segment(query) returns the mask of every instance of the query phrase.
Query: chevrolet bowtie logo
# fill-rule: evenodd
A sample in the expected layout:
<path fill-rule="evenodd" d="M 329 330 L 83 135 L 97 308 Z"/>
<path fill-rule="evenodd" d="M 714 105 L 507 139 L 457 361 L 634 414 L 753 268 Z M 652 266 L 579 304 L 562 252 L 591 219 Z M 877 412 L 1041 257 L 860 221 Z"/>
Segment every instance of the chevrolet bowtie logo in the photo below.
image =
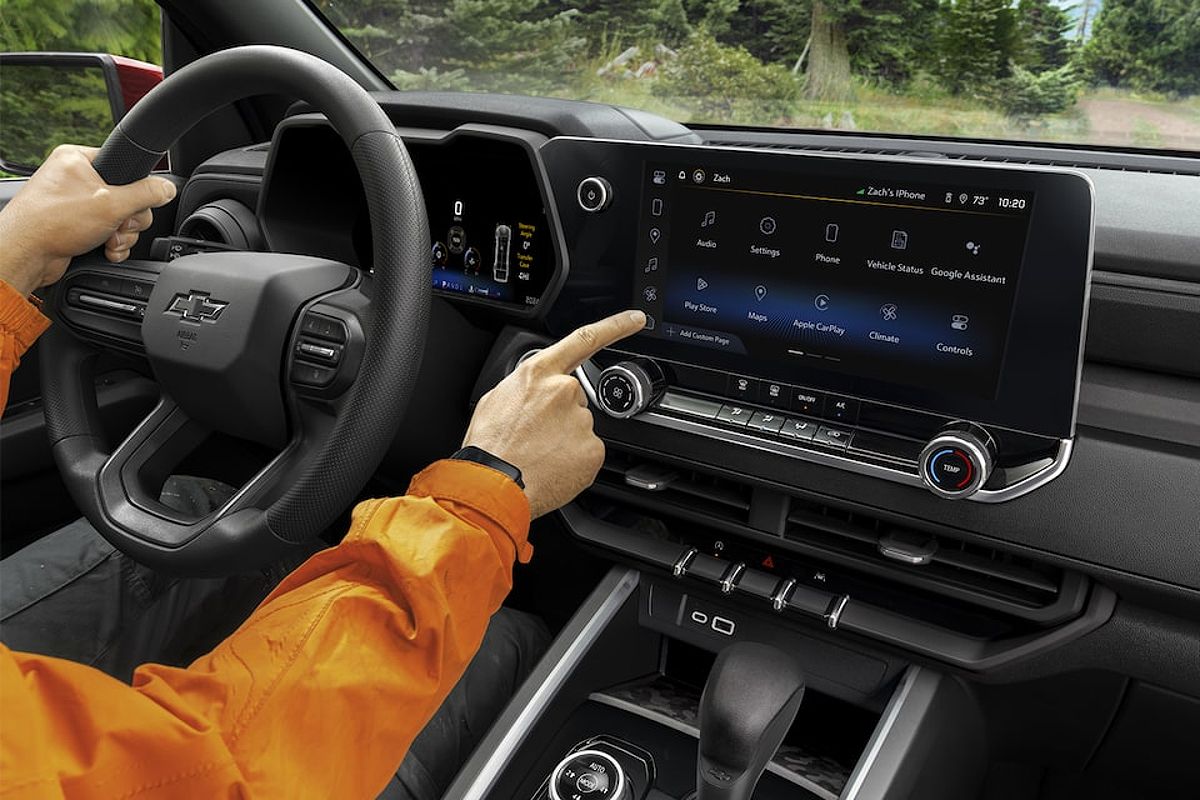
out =
<path fill-rule="evenodd" d="M 203 321 L 215 322 L 227 306 L 227 302 L 210 299 L 209 293 L 193 292 L 176 294 L 165 312 L 175 314 L 186 320 L 197 322 Z"/>

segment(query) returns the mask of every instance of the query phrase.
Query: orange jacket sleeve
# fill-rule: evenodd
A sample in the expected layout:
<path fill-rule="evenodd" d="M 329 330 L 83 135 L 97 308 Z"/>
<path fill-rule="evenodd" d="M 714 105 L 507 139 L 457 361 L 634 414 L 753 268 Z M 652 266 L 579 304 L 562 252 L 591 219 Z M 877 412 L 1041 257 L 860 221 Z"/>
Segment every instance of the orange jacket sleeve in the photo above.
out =
<path fill-rule="evenodd" d="M 0 279 L 0 412 L 6 407 L 11 374 L 20 363 L 20 358 L 36 339 L 50 324 L 48 319 L 30 302 L 8 283 Z"/>
<path fill-rule="evenodd" d="M 137 669 L 130 687 L 92 668 L 59 659 L 13 652 L 0 645 L 0 798 L 374 798 L 390 778 L 413 739 L 457 681 L 482 640 L 488 621 L 510 589 L 513 560 L 529 560 L 529 509 L 523 492 L 508 478 L 479 464 L 442 460 L 415 477 L 405 497 L 367 501 L 355 508 L 351 529 L 341 544 L 316 554 L 283 581 L 238 630 L 212 652 L 184 669 L 148 664 Z M 34 328 L 14 328 L 12 308 L 0 299 L 5 381 Z"/>

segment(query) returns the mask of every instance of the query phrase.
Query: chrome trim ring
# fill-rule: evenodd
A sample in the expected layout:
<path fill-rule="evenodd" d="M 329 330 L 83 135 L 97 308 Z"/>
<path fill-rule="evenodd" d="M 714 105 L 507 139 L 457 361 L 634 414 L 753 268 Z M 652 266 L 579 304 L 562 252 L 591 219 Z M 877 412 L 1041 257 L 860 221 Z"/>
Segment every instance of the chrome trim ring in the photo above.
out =
<path fill-rule="evenodd" d="M 576 758 L 588 756 L 605 760 L 611 764 L 613 771 L 617 776 L 616 789 L 610 796 L 614 800 L 622 800 L 625 787 L 625 778 L 624 771 L 614 757 L 601 751 L 589 749 L 585 749 L 570 753 L 552 770 L 549 783 L 549 793 L 552 800 L 564 800 L 557 791 L 556 785 L 561 773 L 568 763 Z"/>

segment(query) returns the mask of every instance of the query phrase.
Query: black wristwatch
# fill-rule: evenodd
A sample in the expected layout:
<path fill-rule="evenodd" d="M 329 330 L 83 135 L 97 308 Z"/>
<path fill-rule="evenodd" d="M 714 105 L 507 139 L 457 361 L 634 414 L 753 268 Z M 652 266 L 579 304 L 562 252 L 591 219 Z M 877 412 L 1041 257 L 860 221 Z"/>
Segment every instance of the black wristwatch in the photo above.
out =
<path fill-rule="evenodd" d="M 522 478 L 521 470 L 510 463 L 476 446 L 468 446 L 459 450 L 450 456 L 450 460 L 459 460 L 477 463 L 495 470 L 505 475 L 514 481 L 521 489 L 525 488 Z"/>

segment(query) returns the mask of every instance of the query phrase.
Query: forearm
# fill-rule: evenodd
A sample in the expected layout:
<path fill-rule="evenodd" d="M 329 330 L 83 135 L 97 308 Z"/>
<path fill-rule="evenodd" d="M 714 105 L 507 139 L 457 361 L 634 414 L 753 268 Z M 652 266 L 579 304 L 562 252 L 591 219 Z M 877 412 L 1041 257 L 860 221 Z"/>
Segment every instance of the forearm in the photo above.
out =
<path fill-rule="evenodd" d="M 135 673 L 133 699 L 110 689 L 88 697 L 85 722 L 73 720 L 65 727 L 78 732 L 120 723 L 118 740 L 105 742 L 107 757 L 78 772 L 80 781 L 68 788 L 90 797 L 88 786 L 115 786 L 132 771 L 140 780 L 169 778 L 150 765 L 168 763 L 178 773 L 205 770 L 208 777 L 181 778 L 177 789 L 202 787 L 212 795 L 237 786 L 250 794 L 296 797 L 374 797 L 398 765 L 406 749 L 458 679 L 480 643 L 490 616 L 510 589 L 513 557 L 527 557 L 528 508 L 519 489 L 500 474 L 474 464 L 440 462 L 414 481 L 411 496 L 364 503 L 356 510 L 352 529 L 340 546 L 318 553 L 285 580 L 233 636 L 185 670 L 147 664 Z M 33 682 L 47 691 L 62 692 L 50 676 Z M 69 764 L 57 774 L 76 772 Z"/>
<path fill-rule="evenodd" d="M 50 323 L 19 289 L 0 277 L 0 412 L 6 407 L 11 374 L 20 363 L 20 358 Z M 0 260 L 10 257 L 6 253 Z"/>

